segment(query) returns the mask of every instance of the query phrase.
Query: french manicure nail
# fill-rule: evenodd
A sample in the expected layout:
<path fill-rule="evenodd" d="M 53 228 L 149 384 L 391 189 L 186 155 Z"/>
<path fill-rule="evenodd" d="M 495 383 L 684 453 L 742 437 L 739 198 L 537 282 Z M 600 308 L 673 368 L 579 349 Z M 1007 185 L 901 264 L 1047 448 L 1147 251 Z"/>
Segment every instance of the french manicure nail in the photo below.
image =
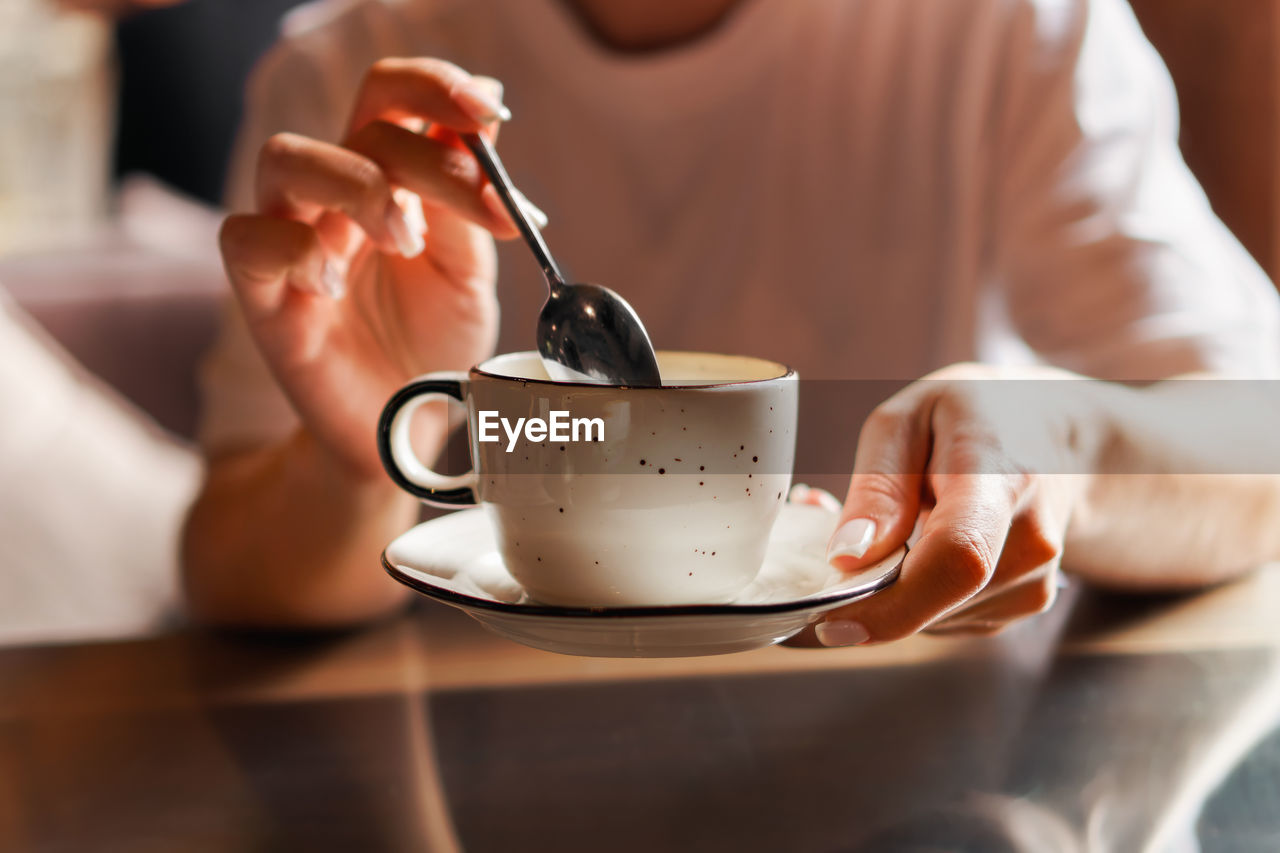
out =
<path fill-rule="evenodd" d="M 842 506 L 839 500 L 824 489 L 815 489 L 803 483 L 795 483 L 788 495 L 788 500 L 792 503 L 816 507 L 832 513 L 840 513 Z"/>
<path fill-rule="evenodd" d="M 407 213 L 392 201 L 388 206 L 385 216 L 386 225 L 400 254 L 406 258 L 414 258 L 421 254 L 425 247 L 425 241 L 421 233 L 412 229 Z"/>
<path fill-rule="evenodd" d="M 521 191 L 515 189 L 514 197 L 527 216 L 533 219 L 540 229 L 546 228 L 549 223 L 549 219 L 543 211 L 527 199 Z"/>
<path fill-rule="evenodd" d="M 335 264 L 330 260 L 326 259 L 322 267 L 321 276 L 321 283 L 326 294 L 335 299 L 340 299 L 345 293 L 346 288 L 344 278 Z"/>
<path fill-rule="evenodd" d="M 484 124 L 489 124 L 496 121 L 510 121 L 512 112 L 483 83 L 476 80 L 471 80 L 457 86 L 454 92 L 455 99 L 460 107 L 475 120 Z"/>
<path fill-rule="evenodd" d="M 816 637 L 821 644 L 828 647 L 837 647 L 859 645 L 870 639 L 870 635 L 866 628 L 860 623 L 850 620 L 834 619 L 818 623 L 815 628 Z"/>
<path fill-rule="evenodd" d="M 411 232 L 423 235 L 428 229 L 421 197 L 409 190 L 402 188 L 396 188 L 393 192 L 393 196 L 404 214 Z"/>
<path fill-rule="evenodd" d="M 819 507 L 829 512 L 838 514 L 843 509 L 841 502 L 830 493 L 822 489 L 810 489 L 810 495 L 811 501 L 816 500 Z"/>
<path fill-rule="evenodd" d="M 473 75 L 471 79 L 473 83 L 485 89 L 489 94 L 492 99 L 496 99 L 497 103 L 502 103 L 505 90 L 504 84 L 496 78 L 484 75 Z"/>
<path fill-rule="evenodd" d="M 876 524 L 872 519 L 858 518 L 847 522 L 837 529 L 830 542 L 827 555 L 829 561 L 835 558 L 845 556 L 860 558 L 866 554 L 874 540 L 876 531 Z"/>

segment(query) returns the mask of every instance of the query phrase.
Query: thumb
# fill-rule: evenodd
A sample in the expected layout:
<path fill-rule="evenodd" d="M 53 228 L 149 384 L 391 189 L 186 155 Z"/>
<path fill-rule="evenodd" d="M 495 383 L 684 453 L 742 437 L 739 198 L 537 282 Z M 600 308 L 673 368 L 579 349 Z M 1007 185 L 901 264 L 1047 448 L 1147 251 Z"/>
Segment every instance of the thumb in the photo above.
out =
<path fill-rule="evenodd" d="M 838 525 L 829 543 L 827 556 L 832 565 L 844 571 L 852 571 L 882 559 L 906 542 L 915 526 L 920 509 L 924 467 L 928 461 L 930 442 L 927 411 L 922 413 L 914 406 L 893 405 L 892 401 L 874 412 L 865 422 L 860 435 L 851 482 Z"/>

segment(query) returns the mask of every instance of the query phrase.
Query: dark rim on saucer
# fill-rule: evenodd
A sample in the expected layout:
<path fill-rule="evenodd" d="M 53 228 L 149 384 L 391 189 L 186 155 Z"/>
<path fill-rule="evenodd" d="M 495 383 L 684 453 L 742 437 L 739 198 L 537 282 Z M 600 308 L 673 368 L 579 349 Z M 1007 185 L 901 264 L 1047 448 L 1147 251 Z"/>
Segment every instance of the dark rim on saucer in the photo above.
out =
<path fill-rule="evenodd" d="M 439 587 L 411 576 L 390 562 L 384 549 L 381 558 L 383 569 L 395 580 L 428 597 L 448 604 L 514 615 L 531 616 L 546 616 L 581 619 L 704 616 L 743 614 L 768 615 L 800 611 L 861 597 L 882 590 L 897 580 L 910 547 L 904 545 L 903 557 L 889 570 L 882 575 L 858 586 L 790 601 L 754 604 L 709 604 L 603 607 L 564 606 L 543 604 L 519 604 L 479 598 Z"/>
<path fill-rule="evenodd" d="M 687 385 L 640 386 L 599 384 L 595 383 L 509 376 L 482 369 L 485 364 L 507 356 L 526 355 L 538 357 L 536 352 L 509 353 L 493 357 L 471 368 L 470 373 L 494 379 L 538 385 L 573 388 L 622 388 L 635 391 L 658 391 L 712 389 L 746 386 L 794 378 L 797 372 L 788 365 L 769 359 L 752 356 L 729 356 L 725 354 L 693 352 L 680 350 L 672 351 L 662 350 L 658 355 L 695 356 L 708 356 L 749 359 L 757 362 L 775 365 L 783 370 L 782 374 L 761 379 L 735 380 Z"/>

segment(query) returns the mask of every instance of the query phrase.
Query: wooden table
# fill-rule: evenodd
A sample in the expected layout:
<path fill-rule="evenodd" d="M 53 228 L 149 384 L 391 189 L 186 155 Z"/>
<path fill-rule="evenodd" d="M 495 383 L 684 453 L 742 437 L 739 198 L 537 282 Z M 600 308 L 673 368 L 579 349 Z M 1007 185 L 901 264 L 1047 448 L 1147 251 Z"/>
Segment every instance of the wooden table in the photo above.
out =
<path fill-rule="evenodd" d="M 389 623 L 338 637 L 229 636 L 190 631 L 144 641 L 0 650 L 0 850 L 674 850 L 980 850 L 1169 849 L 1198 836 L 1203 850 L 1280 850 L 1280 567 L 1199 596 L 1156 600 L 1069 595 L 1053 613 L 993 640 L 919 638 L 889 646 L 835 650 L 770 649 L 709 659 L 619 660 L 564 657 L 511 645 L 443 606 L 426 604 Z"/>

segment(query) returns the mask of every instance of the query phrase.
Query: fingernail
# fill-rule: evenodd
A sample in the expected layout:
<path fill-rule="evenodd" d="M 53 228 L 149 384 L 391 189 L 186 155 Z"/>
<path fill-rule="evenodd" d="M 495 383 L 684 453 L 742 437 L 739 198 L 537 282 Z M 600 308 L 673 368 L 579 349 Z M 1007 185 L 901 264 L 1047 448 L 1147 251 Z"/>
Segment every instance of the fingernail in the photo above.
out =
<path fill-rule="evenodd" d="M 837 529 L 830 542 L 827 555 L 829 561 L 835 558 L 845 556 L 860 558 L 866 554 L 874 540 L 877 525 L 872 519 L 858 518 L 847 522 Z"/>
<path fill-rule="evenodd" d="M 501 93 L 494 95 L 491 84 L 486 85 L 485 80 L 493 78 L 474 78 L 457 86 L 454 92 L 455 99 L 461 108 L 476 121 L 487 124 L 497 121 L 510 121 L 512 112 L 502 103 Z"/>
<path fill-rule="evenodd" d="M 796 483 L 788 494 L 788 500 L 793 503 L 816 507 L 837 514 L 841 511 L 842 506 L 838 499 L 823 489 L 814 489 L 803 483 Z"/>
<path fill-rule="evenodd" d="M 491 98 L 496 100 L 498 104 L 502 104 L 505 89 L 504 84 L 496 78 L 484 75 L 473 75 L 470 81 L 486 90 Z"/>
<path fill-rule="evenodd" d="M 870 639 L 870 634 L 862 624 L 854 621 L 837 619 L 818 623 L 815 628 L 816 637 L 821 644 L 828 647 L 837 647 L 859 645 Z"/>
<path fill-rule="evenodd" d="M 321 276 L 321 283 L 325 292 L 332 298 L 339 299 L 345 294 L 346 287 L 344 278 L 335 264 L 330 260 L 326 259 L 322 267 Z"/>
<path fill-rule="evenodd" d="M 408 215 L 393 201 L 388 206 L 385 216 L 386 225 L 391 234 L 400 254 L 406 258 L 414 258 L 421 254 L 425 247 L 425 241 L 421 233 L 413 229 L 409 221 Z"/>
<path fill-rule="evenodd" d="M 405 216 L 411 232 L 417 234 L 423 234 L 428 230 L 423 206 L 420 196 L 409 190 L 402 188 L 398 188 L 393 191 L 394 198 Z"/>
<path fill-rule="evenodd" d="M 811 503 L 815 498 L 818 506 L 826 511 L 838 514 L 843 508 L 839 500 L 829 493 L 821 489 L 811 489 L 810 496 Z"/>
<path fill-rule="evenodd" d="M 514 195 L 515 199 L 527 216 L 534 220 L 535 223 L 540 229 L 548 227 L 549 219 L 543 211 L 531 202 L 519 190 L 515 190 Z"/>

